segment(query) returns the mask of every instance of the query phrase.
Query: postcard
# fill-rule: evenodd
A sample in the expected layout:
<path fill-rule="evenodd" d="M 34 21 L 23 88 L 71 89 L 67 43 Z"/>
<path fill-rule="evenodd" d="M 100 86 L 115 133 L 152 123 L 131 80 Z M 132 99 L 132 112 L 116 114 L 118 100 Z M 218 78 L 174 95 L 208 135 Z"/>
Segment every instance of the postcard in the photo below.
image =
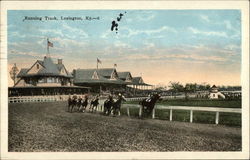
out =
<path fill-rule="evenodd" d="M 8 159 L 231 159 L 249 158 L 249 21 L 249 9 L 247 1 L 234 2 L 230 1 L 199 1 L 160 1 L 156 2 L 146 1 L 73 1 L 31 1 L 21 2 L 3 1 L 1 7 L 1 133 L 1 159 Z"/>

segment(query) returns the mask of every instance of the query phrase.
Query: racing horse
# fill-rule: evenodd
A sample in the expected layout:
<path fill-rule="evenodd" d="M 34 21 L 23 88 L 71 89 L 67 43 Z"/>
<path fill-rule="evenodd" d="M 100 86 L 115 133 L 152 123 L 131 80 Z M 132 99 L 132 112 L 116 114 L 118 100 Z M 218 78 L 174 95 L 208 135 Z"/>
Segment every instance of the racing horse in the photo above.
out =
<path fill-rule="evenodd" d="M 88 97 L 86 94 L 83 102 L 83 99 L 81 102 L 81 109 L 78 111 L 82 112 L 85 112 L 86 108 L 88 105 Z"/>
<path fill-rule="evenodd" d="M 110 95 L 108 99 L 104 102 L 104 113 L 105 115 L 109 115 L 111 112 L 112 111 L 114 116 L 118 114 L 119 112 L 120 114 L 120 110 L 122 101 L 126 101 L 124 97 L 120 94 L 119 93 L 118 98 L 116 101 L 114 101 L 112 96 Z"/>
<path fill-rule="evenodd" d="M 107 116 L 111 113 L 112 106 L 114 102 L 113 98 L 110 94 L 107 100 L 105 100 L 104 105 L 104 115 L 108 115 Z"/>
<path fill-rule="evenodd" d="M 89 107 L 90 112 L 94 112 L 95 111 L 96 113 L 97 107 L 99 104 L 99 96 L 96 96 L 95 99 L 91 100 L 90 105 L 90 109 Z"/>
<path fill-rule="evenodd" d="M 72 96 L 74 97 L 69 96 L 68 101 L 68 111 L 72 113 L 73 110 L 76 105 L 77 107 L 77 96 L 75 95 Z"/>
<path fill-rule="evenodd" d="M 159 94 L 154 94 L 152 95 L 148 98 L 144 99 L 138 103 L 142 106 L 142 111 L 144 112 L 141 112 L 147 115 L 151 114 L 155 106 L 155 104 L 157 101 L 158 100 L 163 100 L 161 99 Z"/>
<path fill-rule="evenodd" d="M 126 101 L 124 97 L 124 95 L 123 97 L 120 93 L 118 96 L 118 99 L 114 102 L 113 103 L 112 108 L 113 114 L 114 116 L 118 114 L 120 115 L 120 110 L 122 101 Z"/>

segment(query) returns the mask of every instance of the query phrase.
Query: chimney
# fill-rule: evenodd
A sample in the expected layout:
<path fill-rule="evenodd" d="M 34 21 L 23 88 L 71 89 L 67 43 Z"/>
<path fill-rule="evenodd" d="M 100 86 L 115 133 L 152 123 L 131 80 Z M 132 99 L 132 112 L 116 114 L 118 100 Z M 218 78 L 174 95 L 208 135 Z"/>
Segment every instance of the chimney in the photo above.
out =
<path fill-rule="evenodd" d="M 62 59 L 58 59 L 58 64 L 62 64 Z"/>

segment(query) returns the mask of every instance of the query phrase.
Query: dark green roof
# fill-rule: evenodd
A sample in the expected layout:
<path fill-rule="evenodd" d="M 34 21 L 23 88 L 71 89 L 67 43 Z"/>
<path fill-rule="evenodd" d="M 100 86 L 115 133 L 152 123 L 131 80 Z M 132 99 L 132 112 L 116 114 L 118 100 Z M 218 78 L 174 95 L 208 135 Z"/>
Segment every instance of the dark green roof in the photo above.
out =
<path fill-rule="evenodd" d="M 87 83 L 98 84 L 102 83 L 111 84 L 126 84 L 126 83 L 119 79 L 114 80 L 108 79 L 110 78 L 112 73 L 115 70 L 113 69 L 82 69 L 78 69 L 74 71 L 74 83 L 77 84 L 82 84 Z M 95 71 L 96 71 L 97 75 L 98 75 L 98 79 L 93 79 L 92 77 Z M 106 78 L 107 77 L 109 78 Z"/>
<path fill-rule="evenodd" d="M 131 73 L 129 72 L 117 72 L 119 78 L 123 80 L 127 80 L 126 79 L 129 74 L 131 75 Z"/>
<path fill-rule="evenodd" d="M 29 69 L 21 69 L 20 74 L 18 74 L 18 77 L 22 77 L 37 76 L 55 76 L 68 77 L 72 77 L 72 75 L 67 72 L 67 69 L 66 71 L 66 75 L 62 75 L 60 72 L 62 68 L 65 68 L 63 64 L 55 64 L 51 58 L 45 56 L 43 61 L 39 60 L 37 62 L 44 67 L 40 68 L 38 72 L 33 74 L 28 74 L 28 72 L 33 66 Z"/>
<path fill-rule="evenodd" d="M 17 76 L 18 78 L 23 76 L 26 75 L 26 74 L 29 69 L 27 68 L 22 68 L 18 74 Z"/>
<path fill-rule="evenodd" d="M 102 75 L 101 76 L 110 78 L 112 73 L 113 73 L 115 69 L 113 68 L 100 68 L 102 69 L 97 69 L 97 71 L 98 75 Z"/>
<path fill-rule="evenodd" d="M 144 81 L 142 79 L 142 77 L 133 77 L 132 82 L 132 83 L 136 84 L 140 84 L 140 80 Z"/>
<path fill-rule="evenodd" d="M 77 69 L 76 71 L 75 69 L 74 78 L 75 80 L 84 79 L 92 79 L 92 77 L 94 73 L 96 70 L 97 69 Z"/>

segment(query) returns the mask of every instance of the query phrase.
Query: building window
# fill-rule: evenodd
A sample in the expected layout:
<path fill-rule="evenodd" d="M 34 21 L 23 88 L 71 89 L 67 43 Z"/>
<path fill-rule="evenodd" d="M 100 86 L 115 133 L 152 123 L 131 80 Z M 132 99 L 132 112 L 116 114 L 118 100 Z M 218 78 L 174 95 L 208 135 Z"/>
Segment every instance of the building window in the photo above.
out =
<path fill-rule="evenodd" d="M 213 97 L 215 97 L 215 94 L 213 94 Z"/>
<path fill-rule="evenodd" d="M 39 83 L 43 83 L 44 81 L 43 77 L 42 79 L 41 77 L 38 81 Z"/>
<path fill-rule="evenodd" d="M 53 83 L 53 79 L 50 77 L 48 78 L 47 79 L 47 83 Z"/>
<path fill-rule="evenodd" d="M 39 69 L 39 64 L 36 65 L 37 69 Z"/>

